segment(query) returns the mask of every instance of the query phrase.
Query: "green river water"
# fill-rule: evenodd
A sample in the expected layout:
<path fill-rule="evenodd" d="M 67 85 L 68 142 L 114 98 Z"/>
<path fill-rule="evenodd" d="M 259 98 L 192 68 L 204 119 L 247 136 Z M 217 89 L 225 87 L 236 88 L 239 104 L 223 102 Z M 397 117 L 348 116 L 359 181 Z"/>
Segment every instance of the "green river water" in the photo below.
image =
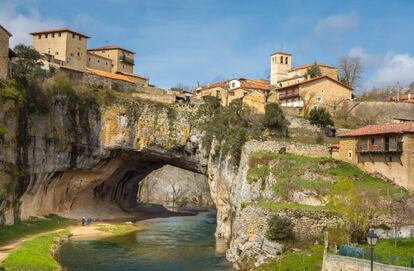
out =
<path fill-rule="evenodd" d="M 230 264 L 226 261 L 224 251 L 216 242 L 214 234 L 216 225 L 209 223 L 208 213 L 201 213 L 195 216 L 160 218 L 137 222 L 138 231 L 124 235 L 96 240 L 72 240 L 62 246 L 57 258 L 64 270 L 73 271 L 112 271 L 143 270 L 147 271 L 176 270 L 184 271 L 191 270 L 213 270 L 218 271 L 231 270 Z"/>

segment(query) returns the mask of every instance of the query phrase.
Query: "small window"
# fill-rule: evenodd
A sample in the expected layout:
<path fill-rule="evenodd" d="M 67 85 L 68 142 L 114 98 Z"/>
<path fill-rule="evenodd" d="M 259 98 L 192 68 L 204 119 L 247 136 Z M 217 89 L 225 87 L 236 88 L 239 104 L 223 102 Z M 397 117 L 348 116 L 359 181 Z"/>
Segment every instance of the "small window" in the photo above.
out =
<path fill-rule="evenodd" d="M 288 57 L 286 57 L 285 60 L 285 64 L 288 64 Z"/>
<path fill-rule="evenodd" d="M 319 106 L 315 105 L 314 104 L 313 109 L 317 110 L 319 108 L 317 107 Z"/>
<path fill-rule="evenodd" d="M 38 35 L 38 39 L 41 39 L 41 35 Z"/>
<path fill-rule="evenodd" d="M 55 36 L 54 32 L 53 34 L 52 32 L 51 37 L 54 38 Z"/>
<path fill-rule="evenodd" d="M 234 81 L 232 84 L 232 88 L 234 88 L 236 85 Z"/>
<path fill-rule="evenodd" d="M 79 38 L 80 42 L 82 39 L 82 37 L 80 35 Z"/>
<path fill-rule="evenodd" d="M 321 90 L 322 93 L 324 93 L 324 90 Z"/>
<path fill-rule="evenodd" d="M 75 34 L 72 33 L 72 38 L 75 38 Z"/>
<path fill-rule="evenodd" d="M 73 53 L 70 54 L 73 58 L 74 54 Z"/>
<path fill-rule="evenodd" d="M 348 159 L 352 159 L 352 151 L 348 151 Z"/>
<path fill-rule="evenodd" d="M 317 97 L 316 101 L 317 99 L 317 102 L 322 102 L 322 97 Z"/>
<path fill-rule="evenodd" d="M 55 55 L 58 55 L 59 53 L 60 52 L 55 52 Z"/>
<path fill-rule="evenodd" d="M 90 56 L 88 60 L 90 63 L 91 59 Z"/>
<path fill-rule="evenodd" d="M 108 62 L 105 62 L 106 67 L 108 64 Z"/>
<path fill-rule="evenodd" d="M 100 60 L 98 58 L 97 62 L 100 63 Z"/>
<path fill-rule="evenodd" d="M 48 37 L 48 34 L 45 34 L 45 39 L 49 38 Z"/>
<path fill-rule="evenodd" d="M 59 37 L 61 37 L 61 33 L 59 31 L 58 36 Z"/>
<path fill-rule="evenodd" d="M 283 56 L 281 56 L 280 59 L 280 63 L 283 64 Z"/>

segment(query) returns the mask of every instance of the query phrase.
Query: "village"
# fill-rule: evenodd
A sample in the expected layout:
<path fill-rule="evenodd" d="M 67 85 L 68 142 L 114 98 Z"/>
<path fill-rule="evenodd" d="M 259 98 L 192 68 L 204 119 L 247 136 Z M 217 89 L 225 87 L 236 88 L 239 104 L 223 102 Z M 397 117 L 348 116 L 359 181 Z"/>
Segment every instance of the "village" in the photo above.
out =
<path fill-rule="evenodd" d="M 292 159 L 289 170 L 303 164 L 308 167 L 302 171 L 305 179 L 329 181 L 331 186 L 350 180 L 358 182 L 363 177 L 374 183 L 378 180 L 387 180 L 382 185 L 386 191 L 365 193 L 360 197 L 376 195 L 378 204 L 395 195 L 405 199 L 406 194 L 414 193 L 414 85 L 381 93 L 382 97 L 366 98 L 376 92 L 356 93 L 354 81 L 344 79 L 342 67 L 322 63 L 317 60 L 295 66 L 301 59 L 295 59 L 295 52 L 280 50 L 264 55 L 268 63 L 266 78 L 252 78 L 238 77 L 186 87 L 173 86 L 165 90 L 153 84 L 150 75 L 140 75 L 139 52 L 115 44 L 89 48 L 88 42 L 92 37 L 69 28 L 39 29 L 30 33 L 32 42 L 27 48 L 36 50 L 40 56 L 39 64 L 45 80 L 62 74 L 74 86 L 86 85 L 96 89 L 106 89 L 143 102 L 143 109 L 133 110 L 133 115 L 127 112 L 132 106 L 115 107 L 95 119 L 103 125 L 82 127 L 75 131 L 104 130 L 96 137 L 107 145 L 111 152 L 93 151 L 83 160 L 70 157 L 69 169 L 83 176 L 88 161 L 102 155 L 104 161 L 97 164 L 103 168 L 125 163 L 130 169 L 127 174 L 145 175 L 165 164 L 179 165 L 198 174 L 202 173 L 201 167 L 210 167 L 207 175 L 216 197 L 225 193 L 227 198 L 216 200 L 228 215 L 218 214 L 224 233 L 231 216 L 237 221 L 236 226 L 249 233 L 233 237 L 226 259 L 232 258 L 236 270 L 245 270 L 239 262 L 243 255 L 242 249 L 259 254 L 251 266 L 258 267 L 267 260 L 279 257 L 283 250 L 273 243 L 268 243 L 269 231 L 262 233 L 260 248 L 249 234 L 254 230 L 260 231 L 272 215 L 268 212 L 260 213 L 257 224 L 251 222 L 250 212 L 257 212 L 252 205 L 288 206 L 283 212 L 297 211 L 292 221 L 303 219 L 298 213 L 303 212 L 315 221 L 308 233 L 305 226 L 294 226 L 302 235 L 313 234 L 314 245 L 322 248 L 323 260 L 324 271 L 349 271 L 366 270 L 374 260 L 371 255 L 371 263 L 362 259 L 351 262 L 341 257 L 346 255 L 335 242 L 340 234 L 339 225 L 344 222 L 335 216 L 332 220 L 328 214 L 337 212 L 330 204 L 333 197 L 322 188 L 306 184 L 294 193 L 287 192 L 288 186 L 269 193 L 272 179 L 277 174 L 274 168 L 286 165 L 276 159 Z M 19 56 L 9 44 L 13 34 L 0 24 L 0 80 L 13 80 Z M 220 145 L 231 137 L 236 142 L 242 133 L 244 149 L 235 143 L 228 148 L 227 153 L 217 151 L 218 147 L 207 149 L 207 163 L 199 157 L 200 147 L 191 140 L 208 134 L 208 144 L 214 146 L 218 131 L 234 121 L 234 133 L 222 137 Z M 408 222 L 393 232 L 383 221 L 389 222 L 380 215 L 378 219 L 384 227 L 369 231 L 368 237 L 390 239 L 398 235 L 411 240 L 414 236 L 414 228 L 408 215 Z M 221 170 L 228 170 L 229 179 L 246 178 L 249 187 L 232 183 L 232 188 L 242 195 L 236 199 L 238 216 L 230 208 L 230 188 L 219 187 Z M 215 159 L 224 157 L 233 151 L 244 166 L 230 164 L 214 165 Z M 414 265 L 414 256 L 410 266 L 398 267 L 381 263 L 382 271 L 410 271 Z M 151 161 L 143 166 L 144 170 L 133 168 L 132 164 L 141 165 L 141 158 L 134 160 L 132 154 L 141 152 Z M 87 150 L 90 139 L 79 135 L 82 147 L 70 142 L 76 153 Z M 104 183 L 87 189 L 97 198 L 104 198 Z M 209 122 L 215 115 L 218 107 L 229 109 L 218 124 Z M 153 114 L 164 113 L 162 107 L 155 106 L 155 113 L 147 108 L 154 103 L 167 106 L 166 120 L 158 116 L 152 121 Z M 250 122 L 258 126 L 256 134 L 245 132 L 245 126 L 237 126 L 237 122 Z M 112 195 L 111 200 L 131 198 L 130 194 L 116 190 Z M 195 127 L 182 125 L 189 119 L 208 123 Z M 90 121 L 94 117 L 79 114 L 75 122 Z M 328 172 L 333 176 L 317 175 L 309 165 L 314 165 L 324 173 Z M 128 127 L 132 122 L 146 131 L 141 134 Z M 323 242 L 319 237 L 328 227 L 333 241 L 329 244 L 327 230 Z M 60 178 L 65 171 L 58 167 L 50 176 Z M 138 114 L 147 114 L 149 120 L 142 124 Z M 81 178 L 79 185 L 101 169 L 94 168 L 95 173 Z M 243 119 L 245 112 L 239 113 L 240 108 L 247 109 L 249 116 Z M 293 177 L 302 180 L 298 173 L 288 171 Z M 181 161 L 181 151 L 191 159 Z M 122 184 L 120 191 L 133 189 Z M 335 171 L 342 165 L 348 172 Z M 189 132 L 194 128 L 198 133 L 196 137 Z M 110 159 L 121 159 L 112 165 Z M 52 143 L 58 136 L 47 138 Z M 303 153 L 309 160 L 298 158 Z M 207 108 L 202 116 L 199 108 Z M 262 124 L 272 117 L 271 124 Z M 178 114 L 170 108 L 179 108 Z M 153 125 L 147 131 L 144 125 Z M 240 166 L 240 173 L 233 171 Z M 312 210 L 321 211 L 317 216 Z M 75 165 L 85 163 L 78 169 Z M 248 153 L 249 147 L 256 150 Z M 48 193 L 48 186 L 42 190 Z M 147 142 L 155 142 L 153 147 Z M 293 205 L 301 207 L 289 209 Z M 277 203 L 269 202 L 276 198 Z M 230 111 L 233 106 L 237 112 Z M 237 102 L 241 107 L 234 107 Z M 160 136 L 164 141 L 157 141 Z M 179 123 L 175 128 L 173 122 Z M 294 253 L 302 251 L 293 249 Z M 65 190 L 61 187 L 53 189 Z M 132 198 L 136 199 L 136 191 Z"/>

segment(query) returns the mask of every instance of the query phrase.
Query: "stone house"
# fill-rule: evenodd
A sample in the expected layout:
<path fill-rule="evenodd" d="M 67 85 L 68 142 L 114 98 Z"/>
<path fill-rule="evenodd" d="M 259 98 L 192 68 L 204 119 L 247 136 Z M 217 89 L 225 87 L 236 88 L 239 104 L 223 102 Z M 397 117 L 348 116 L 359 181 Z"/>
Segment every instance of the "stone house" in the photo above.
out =
<path fill-rule="evenodd" d="M 44 61 L 49 63 L 44 63 L 46 67 L 52 62 L 83 71 L 87 68 L 87 40 L 89 37 L 83 34 L 66 28 L 54 29 L 36 32 L 32 32 L 32 45 L 40 54 L 44 56 Z"/>
<path fill-rule="evenodd" d="M 87 50 L 87 41 L 89 37 L 83 34 L 66 28 L 54 29 L 30 33 L 33 37 L 33 47 L 42 55 L 43 59 L 44 68 L 47 69 L 51 66 L 86 73 L 92 73 L 92 74 L 141 86 L 148 86 L 148 78 L 139 75 L 133 74 L 134 62 L 134 52 L 124 49 L 114 45 L 101 47 Z"/>
<path fill-rule="evenodd" d="M 267 81 L 261 80 L 252 79 L 244 78 L 237 78 L 222 82 L 212 83 L 200 88 L 195 91 L 194 97 L 199 99 L 206 96 L 212 96 L 217 98 L 220 102 L 222 106 L 227 106 L 233 101 L 237 99 L 242 99 L 243 103 L 254 109 L 258 113 L 264 113 L 264 107 L 266 103 L 267 95 L 269 92 L 269 85 Z"/>
<path fill-rule="evenodd" d="M 4 79 L 5 78 L 9 75 L 10 67 L 10 59 L 12 55 L 12 51 L 9 48 L 9 40 L 12 35 L 11 33 L 7 31 L 4 27 L 0 25 L 0 79 Z"/>
<path fill-rule="evenodd" d="M 391 180 L 396 184 L 414 192 L 414 122 L 404 122 L 400 123 L 375 125 L 369 125 L 337 135 L 341 138 L 337 152 L 333 157 L 356 165 L 363 170 L 372 173 L 377 173 Z"/>
<path fill-rule="evenodd" d="M 280 103 L 281 106 L 292 107 L 296 107 L 300 108 L 304 106 L 304 103 L 309 103 L 313 108 L 324 107 L 330 109 L 334 109 L 341 102 L 352 99 L 352 89 L 338 81 L 338 72 L 337 68 L 317 62 L 292 68 L 292 54 L 284 52 L 276 52 L 271 55 L 270 75 L 271 89 L 269 102 L 273 102 Z M 315 78 L 310 78 L 307 72 L 312 65 L 316 65 L 320 68 L 321 75 Z"/>

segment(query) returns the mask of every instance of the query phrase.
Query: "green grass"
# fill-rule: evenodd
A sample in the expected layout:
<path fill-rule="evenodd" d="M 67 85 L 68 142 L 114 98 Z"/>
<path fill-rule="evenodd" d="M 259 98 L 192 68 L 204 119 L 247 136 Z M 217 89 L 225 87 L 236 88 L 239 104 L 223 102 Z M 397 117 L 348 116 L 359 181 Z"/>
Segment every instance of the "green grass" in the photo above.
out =
<path fill-rule="evenodd" d="M 116 224 L 108 225 L 98 224 L 96 227 L 97 230 L 105 232 L 108 232 L 114 235 L 122 235 L 131 232 L 137 231 L 137 227 L 133 225 L 127 224 Z"/>
<path fill-rule="evenodd" d="M 280 196 L 286 196 L 286 191 L 294 189 L 299 191 L 308 190 L 313 190 L 322 195 L 327 194 L 334 189 L 338 182 L 351 180 L 359 189 L 368 191 L 375 191 L 379 196 L 396 195 L 407 195 L 407 191 L 381 179 L 365 173 L 355 166 L 351 164 L 329 158 L 319 158 L 290 154 L 280 154 L 272 152 L 261 151 L 253 153 L 250 158 L 249 163 L 250 168 L 248 172 L 247 180 L 249 183 L 260 178 L 266 177 L 272 172 L 275 176 L 278 183 L 273 188 L 276 193 Z M 305 179 L 304 174 L 309 171 L 314 175 L 314 179 Z M 268 168 L 271 163 L 273 165 L 272 169 Z"/>
<path fill-rule="evenodd" d="M 24 243 L 19 247 L 15 250 L 11 252 L 9 256 L 5 259 L 2 265 L 5 271 L 49 271 L 60 270 L 60 267 L 51 254 L 51 250 L 53 245 L 58 243 L 60 239 L 65 237 L 69 235 L 69 231 L 60 231 L 37 237 Z"/>
<path fill-rule="evenodd" d="M 15 240 L 31 235 L 58 229 L 63 228 L 76 223 L 76 221 L 68 219 L 63 218 L 55 215 L 51 215 L 47 217 L 42 219 L 35 218 L 23 222 L 19 222 L 14 225 L 0 226 L 0 245 L 4 244 L 10 241 Z"/>
<path fill-rule="evenodd" d="M 280 260 L 274 260 L 267 263 L 263 265 L 255 270 L 266 271 L 270 270 L 275 271 L 304 271 L 302 270 L 311 271 L 320 271 L 322 266 L 323 252 L 323 245 L 314 245 L 309 247 L 305 250 L 300 252 L 288 253 L 283 256 Z"/>
<path fill-rule="evenodd" d="M 380 240 L 376 246 L 374 251 L 378 261 L 385 264 L 389 264 L 401 266 L 409 266 L 412 260 L 414 265 L 414 238 L 408 238 L 404 239 L 399 239 L 397 243 L 397 247 L 394 246 L 394 239 L 388 240 Z"/>

